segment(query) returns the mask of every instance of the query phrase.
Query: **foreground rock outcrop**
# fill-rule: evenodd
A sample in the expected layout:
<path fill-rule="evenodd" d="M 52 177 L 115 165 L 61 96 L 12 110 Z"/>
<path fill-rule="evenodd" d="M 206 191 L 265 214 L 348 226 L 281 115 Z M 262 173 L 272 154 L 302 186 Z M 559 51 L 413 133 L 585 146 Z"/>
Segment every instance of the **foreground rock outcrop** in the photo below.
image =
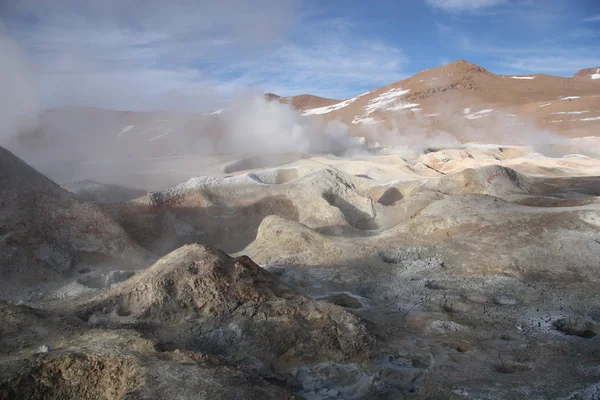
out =
<path fill-rule="evenodd" d="M 252 363 L 263 370 L 268 364 L 279 363 L 291 365 L 325 359 L 339 361 L 368 355 L 374 342 L 364 326 L 357 317 L 338 306 L 312 300 L 291 289 L 277 278 L 257 265 L 247 257 L 232 258 L 213 247 L 194 244 L 185 246 L 167 255 L 145 271 L 138 274 L 117 288 L 90 300 L 78 308 L 77 314 L 94 324 L 134 323 L 142 333 L 158 339 L 168 348 L 186 348 L 221 356 L 232 362 Z"/>
<path fill-rule="evenodd" d="M 457 149 L 386 149 L 380 154 L 354 158 L 316 157 L 269 168 L 244 164 L 250 171 L 233 171 L 230 177 L 199 177 L 130 201 L 94 206 L 83 203 L 28 168 L 5 169 L 10 212 L 3 214 L 20 241 L 4 243 L 31 252 L 42 241 L 73 250 L 73 266 L 53 277 L 62 287 L 36 286 L 37 299 L 17 295 L 14 303 L 0 302 L 0 398 L 249 399 L 464 399 L 509 400 L 517 398 L 595 399 L 598 387 L 600 324 L 597 295 L 600 233 L 600 161 L 578 154 L 546 158 L 531 148 L 468 145 Z M 133 241 L 163 257 L 134 269 L 114 265 L 129 248 L 140 248 Z M 80 251 L 87 240 L 110 249 L 118 238 L 132 245 L 90 258 Z M 52 269 L 49 265 L 28 264 L 35 275 Z M 3 285 L 21 285 L 21 270 Z M 86 228 L 89 219 L 104 224 L 97 231 Z M 34 226 L 13 226 L 9 215 Z M 73 218 L 58 219 L 67 209 Z"/>
<path fill-rule="evenodd" d="M 135 399 L 170 400 L 189 398 L 207 400 L 241 398 L 252 400 L 275 400 L 292 398 L 292 390 L 283 383 L 273 384 L 257 375 L 238 367 L 226 364 L 209 355 L 185 350 L 165 350 L 153 342 L 128 329 L 93 327 L 68 315 L 34 309 L 24 306 L 16 306 L 0 301 L 0 315 L 4 323 L 0 327 L 0 399 L 44 399 L 67 400 L 96 399 Z"/>

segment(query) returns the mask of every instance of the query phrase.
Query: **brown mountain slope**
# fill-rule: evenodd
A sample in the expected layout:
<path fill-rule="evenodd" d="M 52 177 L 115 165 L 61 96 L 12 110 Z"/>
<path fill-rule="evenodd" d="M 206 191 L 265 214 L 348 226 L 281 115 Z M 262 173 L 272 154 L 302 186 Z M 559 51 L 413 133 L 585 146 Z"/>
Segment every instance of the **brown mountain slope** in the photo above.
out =
<path fill-rule="evenodd" d="M 273 93 L 267 93 L 263 96 L 269 101 L 278 101 L 282 103 L 290 104 L 296 109 L 300 111 L 319 107 L 323 107 L 338 103 L 340 102 L 340 100 L 325 98 L 308 94 L 303 94 L 294 96 L 286 97 L 282 97 Z"/>
<path fill-rule="evenodd" d="M 389 121 L 396 121 L 399 136 L 411 129 L 419 133 L 435 131 L 447 132 L 462 140 L 496 140 L 495 136 L 503 135 L 508 131 L 518 131 L 522 125 L 531 123 L 564 136 L 576 137 L 590 135 L 600 127 L 600 80 L 560 77 L 541 74 L 522 76 L 496 75 L 479 66 L 460 60 L 451 64 L 423 71 L 411 77 L 326 107 L 305 110 L 304 115 L 317 115 L 329 119 L 336 119 L 353 126 L 354 134 L 392 126 Z M 475 137 L 481 133 L 485 138 Z"/>
<path fill-rule="evenodd" d="M 330 105 L 339 103 L 339 100 L 324 98 L 308 94 L 304 94 L 295 96 L 283 98 L 283 100 L 287 102 L 297 109 L 300 110 L 305 110 L 320 107 L 330 106 Z"/>
<path fill-rule="evenodd" d="M 586 68 L 581 70 L 576 73 L 573 77 L 576 77 L 590 79 L 596 80 L 600 79 L 600 67 L 595 67 L 591 68 Z"/>

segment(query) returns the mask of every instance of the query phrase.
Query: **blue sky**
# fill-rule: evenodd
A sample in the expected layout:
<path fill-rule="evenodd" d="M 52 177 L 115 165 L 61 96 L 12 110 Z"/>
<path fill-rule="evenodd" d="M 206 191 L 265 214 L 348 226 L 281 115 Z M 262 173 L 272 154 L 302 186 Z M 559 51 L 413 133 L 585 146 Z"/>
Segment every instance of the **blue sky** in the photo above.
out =
<path fill-rule="evenodd" d="M 1 34 L 17 43 L 34 66 L 42 103 L 46 107 L 68 104 L 78 104 L 132 110 L 163 109 L 167 108 L 203 110 L 214 109 L 245 88 L 254 88 L 283 95 L 307 93 L 336 98 L 346 98 L 407 77 L 425 69 L 463 58 L 497 73 L 516 74 L 543 73 L 570 76 L 582 68 L 600 66 L 600 1 L 534 0 L 409 0 L 402 1 L 308 0 L 174 0 L 169 2 L 156 0 L 3 0 L 0 5 Z"/>

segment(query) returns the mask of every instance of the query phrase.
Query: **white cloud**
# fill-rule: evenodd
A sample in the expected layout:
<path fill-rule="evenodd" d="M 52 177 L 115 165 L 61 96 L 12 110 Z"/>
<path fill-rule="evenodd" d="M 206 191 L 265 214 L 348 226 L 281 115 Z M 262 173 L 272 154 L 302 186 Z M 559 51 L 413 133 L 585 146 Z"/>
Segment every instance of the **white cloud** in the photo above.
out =
<path fill-rule="evenodd" d="M 511 69 L 515 70 L 540 73 L 561 74 L 567 74 L 571 75 L 584 68 L 595 67 L 600 65 L 600 56 L 594 56 L 592 55 L 586 56 L 574 54 L 570 56 L 566 55 L 551 56 L 547 55 L 534 55 L 524 56 L 501 62 L 500 64 Z"/>
<path fill-rule="evenodd" d="M 568 32 L 568 36 L 574 38 L 594 38 L 600 36 L 600 32 L 592 29 L 586 29 L 578 28 L 580 29 L 575 29 Z"/>
<path fill-rule="evenodd" d="M 331 97 L 346 97 L 366 88 L 370 89 L 405 77 L 400 72 L 406 58 L 400 49 L 370 38 L 355 38 L 349 21 L 343 18 L 307 20 L 297 11 L 296 0 L 259 0 L 252 2 L 241 0 L 177 0 L 170 2 L 151 0 L 145 2 L 110 0 L 99 2 L 92 0 L 21 0 L 0 5 L 0 9 L 10 29 L 38 67 L 43 105 L 79 104 L 132 110 L 186 108 L 201 111 L 219 108 L 240 88 L 252 87 L 287 95 L 308 92 Z M 25 26 L 17 22 L 26 17 L 33 21 Z M 290 40 L 287 35 L 293 31 L 295 40 Z"/>
<path fill-rule="evenodd" d="M 557 44 L 532 47 L 516 47 L 499 46 L 493 43 L 485 43 L 459 32 L 454 32 L 453 36 L 461 50 L 468 53 L 488 56 L 490 64 L 500 65 L 504 70 L 496 70 L 492 67 L 488 68 L 494 72 L 512 74 L 520 72 L 557 74 L 565 76 L 570 76 L 581 69 L 600 65 L 600 48 L 583 42 L 580 46 L 561 46 Z"/>
<path fill-rule="evenodd" d="M 332 37 L 318 44 L 308 43 L 304 45 L 285 44 L 261 60 L 233 68 L 249 70 L 236 82 L 242 86 L 259 86 L 268 91 L 274 92 L 284 96 L 303 93 L 317 94 L 324 97 L 339 98 L 349 97 L 407 77 L 400 72 L 407 59 L 400 48 L 391 47 L 376 41 L 350 41 L 339 38 Z"/>
<path fill-rule="evenodd" d="M 581 21 L 588 22 L 600 22 L 600 14 L 597 15 L 585 18 Z"/>
<path fill-rule="evenodd" d="M 7 137 L 23 129 L 27 129 L 35 125 L 35 117 L 38 111 L 39 99 L 33 71 L 25 55 L 16 42 L 3 33 L 0 24 L 0 54 L 2 54 L 2 62 L 0 62 L 0 139 Z"/>
<path fill-rule="evenodd" d="M 505 0 L 426 0 L 426 3 L 433 7 L 449 12 L 470 12 L 484 9 L 499 5 L 505 2 Z"/>
<path fill-rule="evenodd" d="M 196 108 L 203 103 L 216 103 L 230 87 L 214 81 L 211 73 L 221 65 L 236 62 L 277 43 L 295 20 L 295 0 L 260 0 L 250 3 L 243 0 L 179 0 L 168 2 L 154 0 L 145 2 L 112 0 L 100 2 L 89 0 L 21 0 L 5 3 L 1 7 L 7 28 L 26 50 L 38 69 L 43 105 L 48 106 L 67 104 L 82 104 L 134 110 L 153 108 L 172 108 L 174 99 L 191 99 L 190 107 Z M 18 23 L 26 18 L 29 22 L 25 24 Z"/>

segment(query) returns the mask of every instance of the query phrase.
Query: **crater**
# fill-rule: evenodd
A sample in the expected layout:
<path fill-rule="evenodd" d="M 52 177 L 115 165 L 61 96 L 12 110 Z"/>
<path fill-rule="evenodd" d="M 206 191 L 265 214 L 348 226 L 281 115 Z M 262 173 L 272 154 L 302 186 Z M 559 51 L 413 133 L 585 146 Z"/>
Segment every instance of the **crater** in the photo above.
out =
<path fill-rule="evenodd" d="M 363 306 L 360 301 L 354 297 L 346 293 L 339 293 L 324 297 L 319 299 L 342 307 L 353 309 L 359 309 Z"/>
<path fill-rule="evenodd" d="M 387 206 L 392 206 L 398 202 L 399 201 L 403 199 L 403 195 L 401 193 L 397 188 L 391 187 L 389 187 L 378 200 L 377 202 L 382 205 Z"/>
<path fill-rule="evenodd" d="M 373 219 L 374 218 L 367 213 L 361 210 L 343 198 L 332 191 L 329 191 L 323 194 L 323 199 L 332 206 L 338 208 L 350 226 L 362 230 L 374 230 L 379 228 Z"/>
<path fill-rule="evenodd" d="M 572 336 L 576 336 L 587 339 L 593 338 L 597 335 L 598 327 L 592 322 L 585 319 L 581 317 L 572 317 L 560 319 L 554 322 L 554 327 L 559 331 L 567 335 Z"/>
<path fill-rule="evenodd" d="M 262 171 L 257 172 L 248 174 L 248 177 L 260 183 L 267 184 L 282 184 L 298 179 L 299 176 L 297 168 L 285 168 L 283 169 L 278 169 Z"/>
<path fill-rule="evenodd" d="M 78 279 L 77 282 L 82 285 L 89 288 L 96 289 L 103 289 L 111 287 L 114 284 L 120 283 L 126 280 L 135 275 L 134 271 L 119 270 L 115 270 L 105 274 L 97 274 L 85 276 Z"/>

